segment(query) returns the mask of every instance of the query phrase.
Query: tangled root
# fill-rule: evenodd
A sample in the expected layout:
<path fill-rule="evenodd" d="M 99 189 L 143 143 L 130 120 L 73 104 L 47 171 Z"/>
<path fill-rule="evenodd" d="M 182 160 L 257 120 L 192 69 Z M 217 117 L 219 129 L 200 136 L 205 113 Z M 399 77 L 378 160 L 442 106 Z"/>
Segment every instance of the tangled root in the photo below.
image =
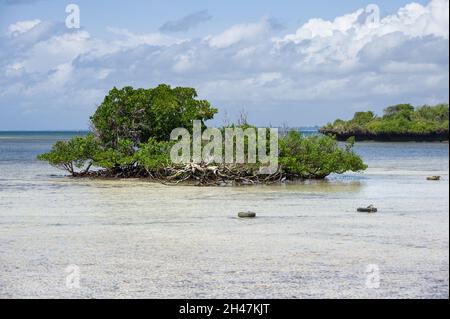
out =
<path fill-rule="evenodd" d="M 93 177 L 116 178 L 146 178 L 160 182 L 166 185 L 177 185 L 181 183 L 192 184 L 200 186 L 213 186 L 233 184 L 242 185 L 270 184 L 283 182 L 290 177 L 282 173 L 281 168 L 271 175 L 265 175 L 259 174 L 259 166 L 246 164 L 212 165 L 205 163 L 198 164 L 194 163 L 179 165 L 174 165 L 158 170 L 148 170 L 144 168 L 135 166 L 128 168 L 118 168 L 106 170 L 92 171 L 88 173 L 77 175 L 77 177 Z"/>

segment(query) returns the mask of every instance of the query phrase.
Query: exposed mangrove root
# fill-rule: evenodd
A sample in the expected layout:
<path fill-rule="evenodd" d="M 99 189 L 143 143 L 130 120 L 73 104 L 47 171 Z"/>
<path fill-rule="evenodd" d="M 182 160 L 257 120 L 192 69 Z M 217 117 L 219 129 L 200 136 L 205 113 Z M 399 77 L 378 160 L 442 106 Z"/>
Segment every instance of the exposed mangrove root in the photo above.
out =
<path fill-rule="evenodd" d="M 268 175 L 259 174 L 259 169 L 256 165 L 254 166 L 234 164 L 226 165 L 212 165 L 204 163 L 200 164 L 191 163 L 183 165 L 173 165 L 155 171 L 149 170 L 139 166 L 135 166 L 124 168 L 116 168 L 78 173 L 73 174 L 74 177 L 111 178 L 143 178 L 157 181 L 166 185 L 192 184 L 199 186 L 238 185 L 246 185 L 269 184 L 280 183 L 289 180 L 295 180 L 300 179 L 298 176 L 285 174 L 279 168 L 275 173 Z"/>

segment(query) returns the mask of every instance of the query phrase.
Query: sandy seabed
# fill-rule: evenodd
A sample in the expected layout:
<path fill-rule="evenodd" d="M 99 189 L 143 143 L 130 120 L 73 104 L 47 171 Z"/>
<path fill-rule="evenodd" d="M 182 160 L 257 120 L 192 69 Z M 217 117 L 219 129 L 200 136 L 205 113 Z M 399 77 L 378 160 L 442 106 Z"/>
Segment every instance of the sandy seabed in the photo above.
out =
<path fill-rule="evenodd" d="M 137 180 L 105 180 L 71 179 L 43 163 L 34 162 L 27 167 L 11 161 L 0 162 L 0 297 L 39 298 L 49 297 L 56 298 L 296 298 L 449 298 L 449 216 L 448 145 L 441 146 L 447 154 L 447 159 L 431 156 L 425 163 L 421 156 L 402 163 L 397 160 L 374 157 L 368 161 L 371 168 L 365 173 L 333 176 L 327 181 L 286 185 L 247 187 L 214 187 L 168 186 Z M 71 264 L 79 270 L 79 288 L 67 286 L 67 277 L 74 273 Z M 356 207 L 373 204 L 380 210 L 375 214 L 356 213 Z M 256 219 L 238 219 L 237 212 L 250 209 L 258 214 Z M 430 182 L 425 180 L 427 175 L 442 175 L 442 181 Z M 376 144 L 368 144 L 366 152 Z"/>

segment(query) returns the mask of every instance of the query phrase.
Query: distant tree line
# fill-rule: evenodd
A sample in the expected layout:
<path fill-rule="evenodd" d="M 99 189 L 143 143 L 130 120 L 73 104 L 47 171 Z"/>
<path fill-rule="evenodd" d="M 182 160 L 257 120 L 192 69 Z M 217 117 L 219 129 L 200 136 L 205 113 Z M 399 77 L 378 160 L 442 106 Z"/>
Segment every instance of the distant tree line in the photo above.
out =
<path fill-rule="evenodd" d="M 336 137 L 341 140 L 354 136 L 357 140 L 390 140 L 394 141 L 398 140 L 427 141 L 441 141 L 448 140 L 449 132 L 449 104 L 440 104 L 433 106 L 424 105 L 416 108 L 410 104 L 400 104 L 385 108 L 383 116 L 376 116 L 372 111 L 362 112 L 356 112 L 351 120 L 346 121 L 338 119 L 333 122 L 328 124 L 320 129 L 322 133 Z"/>

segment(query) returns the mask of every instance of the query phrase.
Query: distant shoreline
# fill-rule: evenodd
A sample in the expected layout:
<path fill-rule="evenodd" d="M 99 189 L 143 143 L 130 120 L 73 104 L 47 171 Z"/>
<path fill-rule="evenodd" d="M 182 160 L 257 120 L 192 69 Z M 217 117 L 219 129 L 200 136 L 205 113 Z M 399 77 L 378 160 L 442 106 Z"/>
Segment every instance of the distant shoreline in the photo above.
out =
<path fill-rule="evenodd" d="M 387 107 L 382 116 L 377 116 L 373 111 L 366 111 L 356 112 L 352 119 L 346 121 L 341 119 L 336 119 L 333 123 L 329 123 L 319 130 L 322 134 L 333 136 L 340 141 L 353 138 L 357 141 L 405 142 L 444 142 L 449 140 L 449 108 L 448 103 L 443 103 L 432 106 L 425 105 L 416 107 L 410 104 L 399 104 Z"/>
<path fill-rule="evenodd" d="M 332 129 L 323 128 L 319 130 L 322 134 L 335 136 L 337 140 L 341 141 L 345 141 L 349 138 L 354 137 L 356 141 L 360 142 L 363 141 L 390 142 L 449 142 L 449 136 L 448 132 L 435 132 L 422 134 L 406 133 L 380 133 L 358 132 L 338 132 Z"/>
<path fill-rule="evenodd" d="M 89 130 L 0 130 L 0 134 L 43 134 L 66 133 L 89 133 Z"/>
<path fill-rule="evenodd" d="M 334 135 L 338 141 L 345 141 L 351 137 L 355 137 L 355 142 L 384 142 L 388 143 L 393 142 L 416 142 L 421 143 L 425 142 L 436 143 L 449 143 L 449 138 L 447 133 L 439 134 L 427 134 L 427 136 L 423 135 L 405 134 L 372 134 L 352 132 L 337 132 L 324 128 L 318 129 L 314 131 L 309 128 L 304 130 L 301 128 L 296 128 L 301 132 L 306 134 L 306 135 L 315 133 L 327 135 Z M 79 135 L 84 136 L 91 132 L 87 130 L 48 130 L 36 131 L 0 131 L 0 139 L 23 137 L 49 137 L 47 138 L 65 136 L 70 137 Z"/>

